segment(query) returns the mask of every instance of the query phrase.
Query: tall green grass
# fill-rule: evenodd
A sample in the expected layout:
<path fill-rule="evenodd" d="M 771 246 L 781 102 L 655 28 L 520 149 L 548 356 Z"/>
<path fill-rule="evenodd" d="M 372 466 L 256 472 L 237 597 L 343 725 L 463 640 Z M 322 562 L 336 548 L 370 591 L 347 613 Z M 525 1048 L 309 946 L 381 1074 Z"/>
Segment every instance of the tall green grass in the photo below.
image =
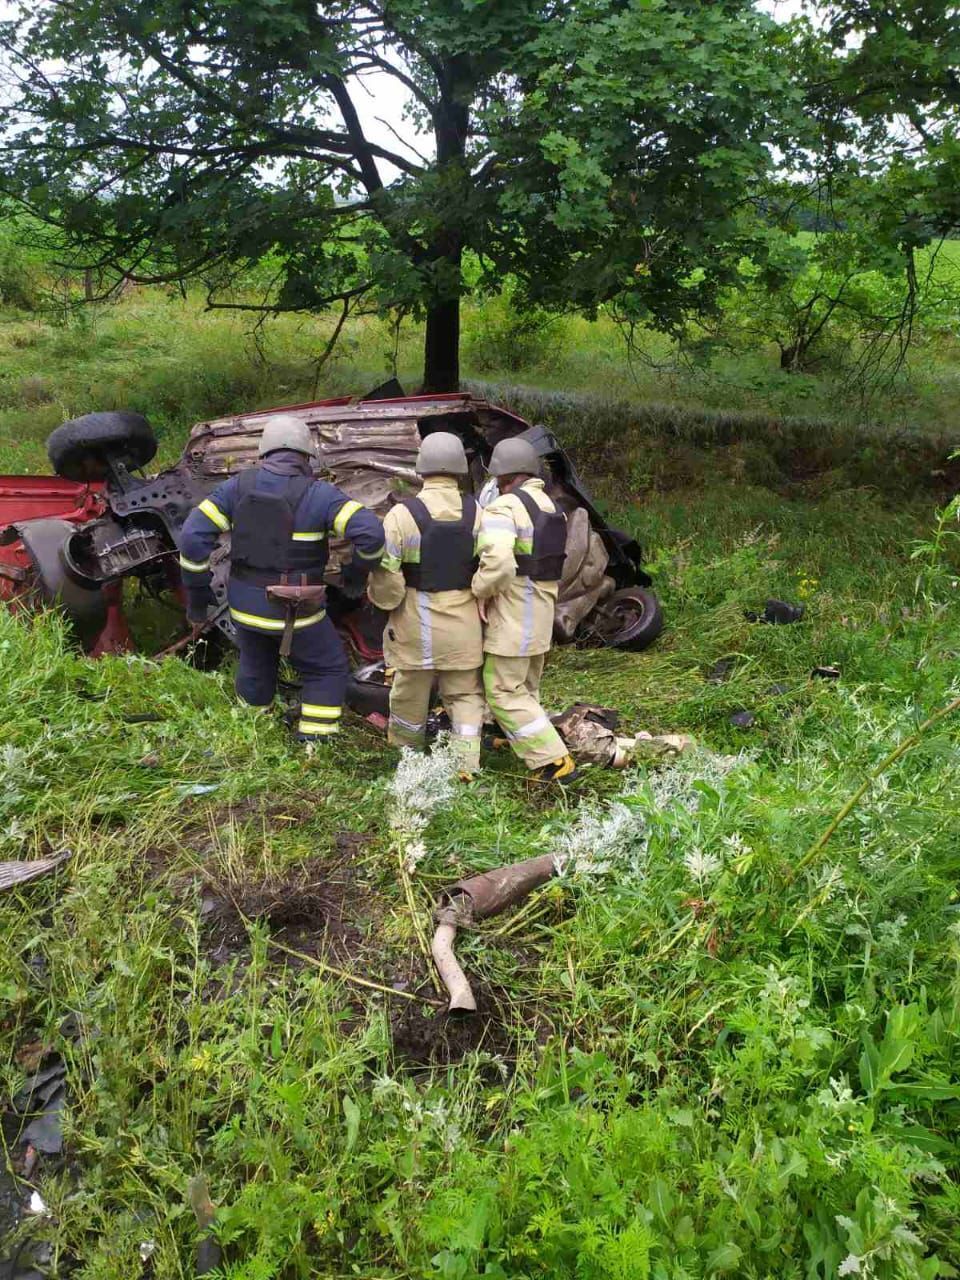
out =
<path fill-rule="evenodd" d="M 374 731 L 351 719 L 335 754 L 294 755 L 279 724 L 235 705 L 227 672 L 205 675 L 178 662 L 79 658 L 56 620 L 0 618 L 1 857 L 73 847 L 66 870 L 0 899 L 1 1093 L 21 1087 L 23 1047 L 42 1041 L 68 1060 L 67 1161 L 41 1161 L 35 1179 L 53 1217 L 24 1220 L 15 1235 L 49 1241 L 58 1271 L 95 1280 L 190 1276 L 199 1233 L 188 1203 L 191 1179 L 207 1179 L 226 1276 L 239 1280 L 316 1276 L 570 1278 L 728 1276 L 931 1278 L 957 1270 L 960 999 L 955 817 L 960 799 L 958 724 L 947 720 L 880 779 L 806 872 L 791 871 L 861 780 L 931 710 L 957 692 L 957 548 L 911 554 L 931 522 L 926 502 L 889 512 L 863 491 L 796 503 L 761 487 L 719 483 L 614 504 L 615 518 L 645 540 L 667 612 L 668 632 L 647 654 L 566 650 L 551 658 L 546 689 L 552 706 L 586 696 L 621 709 L 625 727 L 691 731 L 704 750 L 677 765 L 620 775 L 589 770 L 580 791 L 553 796 L 531 788 L 510 756 L 487 756 L 483 775 L 432 820 L 413 887 L 422 928 L 437 887 L 469 871 L 552 850 L 566 858 L 566 873 L 517 912 L 462 935 L 459 951 L 482 996 L 481 1019 L 465 1027 L 406 997 L 433 997 L 391 851 L 387 779 L 395 758 Z M 771 593 L 804 598 L 809 613 L 798 626 L 760 627 L 742 616 Z M 313 915 L 253 906 L 284 878 L 312 885 Z M 271 947 L 278 940 L 397 992 L 384 996 Z M 229 946 L 210 902 L 242 907 Z M 725 684 L 707 678 L 720 656 L 736 660 Z M 743 707 L 756 713 L 753 729 L 735 729 L 728 717 Z M 839 664 L 839 682 L 810 678 L 821 663 Z"/>

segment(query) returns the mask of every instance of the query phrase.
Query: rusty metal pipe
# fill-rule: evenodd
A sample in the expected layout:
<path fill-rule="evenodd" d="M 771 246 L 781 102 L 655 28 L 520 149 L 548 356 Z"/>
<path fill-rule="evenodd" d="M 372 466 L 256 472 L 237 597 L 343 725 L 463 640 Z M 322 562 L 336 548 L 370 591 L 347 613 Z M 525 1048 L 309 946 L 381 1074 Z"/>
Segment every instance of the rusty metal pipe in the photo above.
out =
<path fill-rule="evenodd" d="M 440 976 L 449 995 L 448 1013 L 467 1012 L 475 1012 L 477 1008 L 476 1000 L 469 983 L 455 955 L 453 948 L 457 930 L 455 924 L 440 922 L 437 927 L 432 942 L 432 954 Z"/>
<path fill-rule="evenodd" d="M 448 1012 L 473 1012 L 477 1009 L 476 1001 L 467 979 L 453 951 L 457 927 L 498 914 L 521 900 L 556 874 L 556 863 L 552 854 L 508 865 L 462 880 L 442 892 L 440 903 L 435 914 L 437 923 L 432 945 L 432 954 L 441 978 L 450 996 Z"/>

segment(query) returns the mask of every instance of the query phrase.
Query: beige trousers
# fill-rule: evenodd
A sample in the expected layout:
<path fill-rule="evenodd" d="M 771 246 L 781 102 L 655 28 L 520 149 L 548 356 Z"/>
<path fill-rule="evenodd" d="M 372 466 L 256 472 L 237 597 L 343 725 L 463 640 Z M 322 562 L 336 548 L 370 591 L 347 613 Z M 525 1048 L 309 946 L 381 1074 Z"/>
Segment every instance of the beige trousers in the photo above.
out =
<path fill-rule="evenodd" d="M 430 699 L 434 678 L 438 682 L 441 699 L 451 721 L 453 742 L 462 759 L 464 768 L 473 773 L 479 768 L 481 734 L 484 716 L 484 697 L 481 668 L 471 670 L 439 670 L 408 669 L 396 671 L 391 689 L 388 740 L 392 745 L 423 750 L 426 744 L 426 724 L 430 709 Z"/>
<path fill-rule="evenodd" d="M 483 670 L 484 689 L 490 709 L 509 740 L 514 751 L 530 769 L 538 769 L 567 755 L 567 748 L 539 702 L 539 690 L 546 654 L 527 657 L 509 657 L 487 653 Z"/>

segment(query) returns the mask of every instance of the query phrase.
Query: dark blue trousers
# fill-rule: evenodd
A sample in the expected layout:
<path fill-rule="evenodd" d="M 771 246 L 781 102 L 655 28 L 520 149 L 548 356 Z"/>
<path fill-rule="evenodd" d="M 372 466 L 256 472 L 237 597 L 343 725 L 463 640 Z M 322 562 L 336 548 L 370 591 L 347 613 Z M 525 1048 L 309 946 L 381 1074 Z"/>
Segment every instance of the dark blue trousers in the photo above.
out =
<path fill-rule="evenodd" d="M 305 737 L 323 737 L 335 732 L 338 727 L 344 700 L 349 667 L 342 641 L 330 619 L 325 617 L 322 621 L 295 631 L 289 660 L 302 682 L 302 707 L 298 732 Z M 236 679 L 236 692 L 247 703 L 256 706 L 270 706 L 276 694 L 282 635 L 238 625 L 239 667 Z"/>

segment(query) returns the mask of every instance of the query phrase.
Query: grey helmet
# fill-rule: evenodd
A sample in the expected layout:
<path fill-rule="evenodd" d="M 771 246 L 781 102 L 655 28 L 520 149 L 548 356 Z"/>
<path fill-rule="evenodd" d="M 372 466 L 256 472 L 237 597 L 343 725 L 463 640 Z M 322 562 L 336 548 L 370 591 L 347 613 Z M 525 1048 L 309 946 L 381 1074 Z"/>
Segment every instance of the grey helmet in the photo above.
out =
<path fill-rule="evenodd" d="M 318 458 L 318 450 L 310 428 L 302 419 L 290 414 L 277 414 L 268 418 L 263 429 L 258 450 L 259 457 L 263 457 L 272 452 L 283 449 L 291 450 L 304 454 L 313 459 Z"/>
<path fill-rule="evenodd" d="M 453 433 L 442 431 L 436 431 L 426 436 L 422 441 L 417 457 L 415 467 L 417 474 L 424 476 L 434 475 L 467 476 L 469 469 L 465 450 L 461 439 Z"/>
<path fill-rule="evenodd" d="M 487 469 L 492 476 L 497 477 L 522 474 L 536 477 L 540 477 L 540 458 L 537 452 L 528 441 L 518 438 L 511 438 L 500 441 L 494 448 Z"/>

